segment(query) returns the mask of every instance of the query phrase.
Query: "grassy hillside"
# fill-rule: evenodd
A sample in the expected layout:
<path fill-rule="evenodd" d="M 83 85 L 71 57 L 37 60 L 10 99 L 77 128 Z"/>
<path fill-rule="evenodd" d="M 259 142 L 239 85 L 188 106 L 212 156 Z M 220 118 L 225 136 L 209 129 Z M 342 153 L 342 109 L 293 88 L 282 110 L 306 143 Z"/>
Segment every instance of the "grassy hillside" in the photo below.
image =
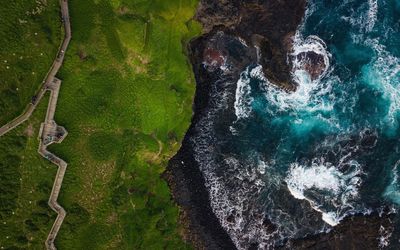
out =
<path fill-rule="evenodd" d="M 5 136 L 0 137 L 0 249 L 43 249 L 45 240 L 56 215 L 48 208 L 47 202 L 57 168 L 41 158 L 37 152 L 38 143 L 37 136 L 41 122 L 45 117 L 47 101 L 47 96 L 34 113 L 30 120 Z M 54 59 L 62 36 L 58 0 L 35 1 L 29 0 L 19 0 L 17 1 L 1 1 L 0 16 L 0 126 L 21 114 L 39 87 Z"/>
<path fill-rule="evenodd" d="M 23 0 L 13 1 L 1 0 L 0 15 L 0 105 L 0 127 L 4 124 L 21 113 L 29 102 L 39 87 L 52 63 L 61 40 L 61 25 L 58 0 Z"/>
<path fill-rule="evenodd" d="M 166 183 L 160 177 L 169 159 L 177 150 L 190 121 L 192 100 L 194 92 L 194 81 L 185 53 L 185 43 L 200 31 L 199 26 L 191 20 L 196 6 L 196 0 L 167 1 L 163 0 L 146 1 L 128 0 L 88 0 L 84 1 L 70 0 L 70 9 L 73 38 L 66 55 L 66 61 L 59 75 L 63 81 L 55 120 L 70 132 L 64 143 L 51 147 L 53 151 L 69 163 L 59 202 L 66 208 L 68 214 L 56 242 L 59 249 L 188 249 L 187 245 L 182 242 L 177 224 L 178 209 L 173 203 Z"/>
<path fill-rule="evenodd" d="M 39 132 L 40 124 L 45 118 L 48 96 L 45 97 L 29 121 L 21 126 L 0 138 L 0 245 L 1 249 L 43 249 L 45 240 L 55 218 L 55 213 L 51 211 L 47 204 L 56 171 L 56 166 L 43 159 L 37 152 L 38 144 L 37 136 Z"/>
<path fill-rule="evenodd" d="M 58 249 L 190 249 L 181 239 L 177 223 L 178 209 L 172 202 L 167 185 L 160 177 L 169 159 L 177 150 L 190 121 L 192 100 L 194 92 L 194 81 L 185 53 L 185 43 L 200 32 L 199 25 L 191 20 L 196 6 L 196 0 L 169 1 L 101 0 L 69 0 L 73 37 L 66 55 L 65 64 L 58 76 L 63 80 L 55 121 L 68 129 L 69 135 L 61 145 L 53 145 L 50 149 L 69 163 L 59 201 L 67 209 L 67 215 L 56 242 Z M 0 138 L 0 247 L 7 249 L 43 249 L 45 240 L 56 216 L 46 205 L 57 168 L 37 155 L 38 142 L 37 137 L 40 124 L 44 119 L 48 98 L 46 96 L 29 121 L 10 133 Z M 0 9 L 0 60 L 0 125 L 20 114 L 39 86 L 51 63 L 58 47 L 61 36 L 58 1 L 34 1 L 23 0 L 15 2 L 5 2 Z"/>

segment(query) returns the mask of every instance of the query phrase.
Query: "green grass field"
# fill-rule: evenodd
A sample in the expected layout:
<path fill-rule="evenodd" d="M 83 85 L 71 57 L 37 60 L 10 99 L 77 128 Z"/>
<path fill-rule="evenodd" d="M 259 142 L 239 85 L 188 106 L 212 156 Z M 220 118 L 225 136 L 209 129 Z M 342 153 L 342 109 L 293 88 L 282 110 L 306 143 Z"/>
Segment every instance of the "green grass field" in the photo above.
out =
<path fill-rule="evenodd" d="M 52 145 L 49 149 L 69 163 L 59 200 L 68 213 L 56 240 L 56 246 L 60 249 L 191 249 L 181 238 L 181 229 L 178 223 L 178 207 L 173 203 L 167 184 L 160 176 L 169 160 L 179 148 L 183 136 L 190 123 L 192 99 L 195 87 L 192 72 L 186 56 L 185 44 L 201 31 L 199 25 L 191 20 L 198 0 L 167 1 L 109 0 L 69 0 L 72 29 L 72 40 L 66 54 L 65 63 L 57 77 L 63 80 L 55 120 L 67 129 L 69 134 L 62 144 Z M 45 239 L 56 216 L 46 205 L 56 168 L 37 154 L 37 135 L 40 121 L 45 115 L 46 99 L 28 122 L 4 137 L 0 138 L 1 155 L 1 221 L 6 220 L 0 231 L 0 246 L 7 248 L 43 249 Z M 25 92 L 13 90 L 14 85 L 1 84 L 2 92 L 9 99 L 0 99 L 0 121 L 5 122 L 21 112 L 50 66 L 44 61 L 33 66 L 38 73 L 35 81 L 28 81 Z M 61 32 L 52 30 L 45 59 L 50 62 L 58 47 Z M 17 68 L 9 76 L 2 65 L 0 69 L 1 81 L 32 74 L 29 70 Z M 52 28 L 58 27 L 49 16 L 58 15 L 58 9 L 42 17 L 43 24 L 52 23 Z M 20 45 L 27 51 L 35 51 L 30 43 Z M 17 14 L 10 13 L 10 18 Z M 22 82 L 17 89 L 22 89 Z"/>
<path fill-rule="evenodd" d="M 54 147 L 54 151 L 69 163 L 60 200 L 69 212 L 56 243 L 60 249 L 130 249 L 185 249 L 189 247 L 180 239 L 177 223 L 178 209 L 172 202 L 167 185 L 160 177 L 169 159 L 176 151 L 190 121 L 192 99 L 194 91 L 193 77 L 185 53 L 184 43 L 199 31 L 199 27 L 190 21 L 196 5 L 195 1 L 125 1 L 70 1 L 73 38 L 60 77 L 64 80 L 56 116 L 56 120 L 68 129 L 69 135 L 63 143 Z"/>
<path fill-rule="evenodd" d="M 38 89 L 54 59 L 61 41 L 61 24 L 58 0 L 37 0 L 39 1 L 26 0 L 10 1 L 2 0 L 0 10 L 0 100 L 0 126 L 22 113 L 24 109 Z"/>
<path fill-rule="evenodd" d="M 166 183 L 160 177 L 169 159 L 177 150 L 190 121 L 192 100 L 195 86 L 189 63 L 185 54 L 185 43 L 192 37 L 200 32 L 200 27 L 191 21 L 197 1 L 126 1 L 84 1 L 70 0 L 70 7 L 73 37 L 60 76 L 63 80 L 56 117 L 57 122 L 67 128 L 69 135 L 62 144 L 54 146 L 52 150 L 69 163 L 59 202 L 66 208 L 68 214 L 55 244 L 61 249 L 186 249 L 190 247 L 181 240 L 178 224 L 178 209 L 173 203 Z"/>
<path fill-rule="evenodd" d="M 48 97 L 47 95 L 34 113 L 30 120 L 8 134 L 0 138 L 0 245 L 1 249 L 43 249 L 45 240 L 55 218 L 56 214 L 48 207 L 47 202 L 49 197 L 57 167 L 45 160 L 37 153 L 38 143 L 37 136 L 39 132 L 40 124 L 44 119 L 46 112 Z"/>
<path fill-rule="evenodd" d="M 8 134 L 0 138 L 0 249 L 43 249 L 45 240 L 56 215 L 48 208 L 47 202 L 57 168 L 41 158 L 37 152 L 38 144 L 37 136 L 41 122 L 45 116 L 48 97 L 46 96 L 29 121 Z M 26 0 L 1 1 L 0 16 L 0 126 L 22 113 L 24 109 L 38 89 L 54 59 L 61 39 L 61 24 L 59 16 L 59 4 L 57 0 L 38 1 Z"/>

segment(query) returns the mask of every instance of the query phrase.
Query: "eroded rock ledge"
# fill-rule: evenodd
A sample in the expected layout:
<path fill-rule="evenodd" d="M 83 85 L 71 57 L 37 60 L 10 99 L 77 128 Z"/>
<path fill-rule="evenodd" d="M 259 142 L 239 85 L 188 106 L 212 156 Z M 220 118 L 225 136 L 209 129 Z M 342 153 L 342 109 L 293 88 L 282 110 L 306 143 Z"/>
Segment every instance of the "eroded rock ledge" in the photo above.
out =
<path fill-rule="evenodd" d="M 224 0 L 220 1 L 208 0 L 202 0 L 199 5 L 198 10 L 195 18 L 202 23 L 206 34 L 216 30 L 224 30 L 237 36 L 244 40 L 249 46 L 258 49 L 258 57 L 253 60 L 262 65 L 266 76 L 272 83 L 287 90 L 294 90 L 296 85 L 291 78 L 291 66 L 287 62 L 287 54 L 292 50 L 292 38 L 305 13 L 306 4 L 305 0 L 294 1 L 290 0 L 272 1 L 242 0 Z"/>

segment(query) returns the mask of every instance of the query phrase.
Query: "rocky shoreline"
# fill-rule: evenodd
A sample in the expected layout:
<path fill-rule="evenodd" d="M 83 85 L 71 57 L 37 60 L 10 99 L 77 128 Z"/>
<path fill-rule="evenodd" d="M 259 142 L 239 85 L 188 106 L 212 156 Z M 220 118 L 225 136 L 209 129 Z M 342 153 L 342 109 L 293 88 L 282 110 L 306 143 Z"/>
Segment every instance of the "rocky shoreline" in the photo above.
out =
<path fill-rule="evenodd" d="M 221 225 L 211 207 L 209 194 L 205 184 L 204 177 L 194 157 L 194 149 L 192 139 L 197 132 L 195 128 L 211 101 L 210 90 L 212 86 L 222 74 L 235 82 L 248 64 L 261 64 L 265 74 L 272 84 L 289 91 L 295 90 L 296 85 L 291 78 L 291 65 L 287 65 L 287 56 L 293 48 L 291 40 L 303 18 L 306 6 L 306 0 L 296 1 L 289 0 L 260 2 L 255 0 L 244 1 L 236 0 L 201 0 L 195 18 L 204 26 L 204 34 L 189 43 L 188 52 L 196 80 L 196 92 L 193 106 L 194 114 L 191 125 L 185 136 L 180 150 L 170 161 L 164 176 L 171 188 L 174 200 L 181 207 L 181 221 L 185 231 L 185 239 L 191 242 L 196 249 L 232 249 L 236 248 L 231 238 Z M 389 216 L 380 216 L 376 214 L 366 216 L 358 215 L 348 218 L 330 232 L 289 241 L 280 248 L 285 249 L 373 249 L 378 247 L 379 239 L 382 235 L 382 226 L 389 231 L 391 227 Z M 226 49 L 225 43 L 230 42 L 235 43 L 232 37 L 238 37 L 244 46 L 237 46 L 232 50 Z M 250 248 L 257 249 L 257 244 Z M 225 67 L 230 70 L 224 72 Z"/>
<path fill-rule="evenodd" d="M 209 82 L 202 80 L 202 74 L 195 74 L 197 85 L 193 107 L 194 113 L 190 127 L 185 136 L 180 149 L 176 155 L 170 160 L 166 171 L 164 172 L 163 176 L 167 181 L 173 194 L 173 198 L 180 208 L 180 221 L 184 228 L 184 239 L 191 242 L 196 249 L 236 249 L 228 234 L 224 231 L 217 218 L 213 212 L 209 200 L 209 195 L 204 183 L 204 178 L 194 158 L 194 151 L 191 139 L 195 132 L 195 125 L 199 119 L 203 110 L 205 109 L 209 100 Z M 194 69 L 195 69 L 196 61 L 203 56 L 196 54 L 203 49 L 203 37 L 199 37 L 190 43 L 189 50 L 189 56 Z"/>

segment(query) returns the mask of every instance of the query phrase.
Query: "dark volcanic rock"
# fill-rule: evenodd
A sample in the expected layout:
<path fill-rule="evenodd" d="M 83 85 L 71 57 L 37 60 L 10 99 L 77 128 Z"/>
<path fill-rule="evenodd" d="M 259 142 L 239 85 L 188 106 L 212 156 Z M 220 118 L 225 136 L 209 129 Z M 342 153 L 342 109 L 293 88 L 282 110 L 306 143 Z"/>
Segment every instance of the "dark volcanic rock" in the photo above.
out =
<path fill-rule="evenodd" d="M 305 11 L 306 1 L 304 0 L 295 1 L 291 0 L 270 1 L 244 0 L 225 0 L 221 1 L 209 0 L 204 0 L 200 2 L 196 17 L 203 25 L 205 33 L 207 33 L 213 30 L 227 30 L 241 38 L 250 46 L 257 47 L 260 56 L 256 62 L 262 65 L 265 74 L 270 81 L 278 86 L 288 90 L 294 90 L 296 85 L 291 78 L 291 66 L 287 62 L 287 56 L 292 48 L 292 43 L 291 38 L 294 34 L 303 17 Z"/>
<path fill-rule="evenodd" d="M 236 249 L 227 233 L 224 231 L 215 215 L 214 215 L 210 206 L 208 192 L 205 187 L 202 174 L 195 164 L 192 151 L 194 149 L 187 143 L 172 160 L 171 158 L 168 169 L 164 174 L 164 177 L 168 182 L 173 192 L 174 199 L 181 208 L 180 221 L 184 228 L 184 239 L 191 242 L 196 249 Z"/>
<path fill-rule="evenodd" d="M 214 27 L 218 26 L 222 26 L 228 28 L 233 28 L 237 25 L 240 20 L 239 12 L 240 8 L 240 1 L 230 0 L 223 0 L 219 1 L 211 0 L 202 0 L 199 4 L 197 11 L 196 18 L 203 26 L 204 33 L 209 33 Z"/>
<path fill-rule="evenodd" d="M 184 226 L 186 239 L 192 242 L 196 249 L 236 249 L 229 236 L 223 228 L 211 209 L 209 194 L 204 184 L 204 179 L 198 165 L 194 158 L 194 151 L 191 139 L 196 133 L 195 126 L 203 114 L 209 104 L 211 84 L 216 83 L 222 74 L 226 78 L 234 78 L 231 80 L 236 81 L 240 73 L 256 56 L 255 50 L 250 48 L 244 48 L 240 41 L 232 35 L 219 30 L 214 30 L 192 41 L 189 46 L 189 55 L 195 75 L 197 85 L 194 103 L 194 115 L 192 119 L 192 123 L 182 143 L 182 147 L 178 152 L 170 161 L 164 176 L 168 183 L 172 191 L 174 199 L 181 208 L 181 221 Z M 224 63 L 236 66 L 224 74 L 220 68 L 219 68 Z M 232 114 L 233 110 L 230 110 L 226 113 Z M 229 120 L 233 118 L 225 118 Z"/>
<path fill-rule="evenodd" d="M 204 179 L 200 170 L 194 158 L 194 151 L 190 138 L 194 136 L 195 130 L 194 126 L 207 106 L 210 99 L 209 93 L 210 85 L 213 81 L 220 73 L 219 67 L 225 61 L 228 56 L 226 52 L 215 39 L 216 33 L 210 33 L 210 34 L 202 36 L 192 41 L 189 46 L 189 55 L 195 74 L 197 84 L 194 105 L 194 115 L 192 119 L 192 123 L 183 140 L 181 149 L 178 152 L 170 161 L 164 176 L 171 188 L 174 199 L 181 208 L 181 221 L 185 230 L 185 239 L 191 242 L 196 249 L 236 249 L 229 236 L 222 227 L 213 212 L 210 204 L 209 195 L 204 183 Z M 205 66 L 203 62 L 211 64 Z"/>
<path fill-rule="evenodd" d="M 234 79 L 238 77 L 241 71 L 251 63 L 256 61 L 257 56 L 255 48 L 244 46 L 240 40 L 232 33 L 228 30 L 216 29 L 198 39 L 202 44 L 203 49 L 199 49 L 200 47 L 192 47 L 191 51 L 193 55 L 197 55 L 192 59 L 192 64 L 198 68 L 198 72 L 202 70 L 204 65 L 208 71 L 222 70 L 228 72 L 224 72 L 225 75 L 230 74 Z"/>
<path fill-rule="evenodd" d="M 390 233 L 393 229 L 390 218 L 390 216 L 381 217 L 377 214 L 367 215 L 369 216 L 357 215 L 346 219 L 332 230 L 331 232 L 310 236 L 306 238 L 289 241 L 287 245 L 282 249 L 312 249 L 316 250 L 329 249 L 352 249 L 356 250 L 373 249 L 378 249 L 380 238 L 382 236 L 386 233 Z"/>
<path fill-rule="evenodd" d="M 309 52 L 305 52 L 299 53 L 296 57 L 296 59 L 299 63 L 300 64 L 298 68 L 295 69 L 302 69 L 308 72 L 312 80 L 316 79 L 322 75 L 326 68 L 323 55 L 315 53 L 316 52 L 310 51 Z"/>

